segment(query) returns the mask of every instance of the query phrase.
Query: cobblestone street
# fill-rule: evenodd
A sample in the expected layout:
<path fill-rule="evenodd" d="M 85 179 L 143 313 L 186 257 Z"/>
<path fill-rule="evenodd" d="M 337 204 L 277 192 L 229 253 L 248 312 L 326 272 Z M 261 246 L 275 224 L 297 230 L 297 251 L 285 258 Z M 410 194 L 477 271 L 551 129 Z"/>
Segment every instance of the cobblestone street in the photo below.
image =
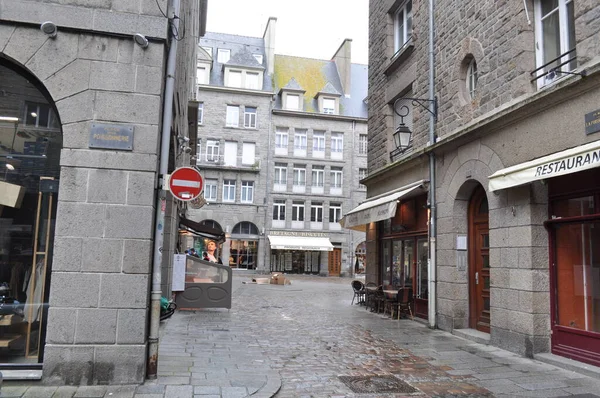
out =
<path fill-rule="evenodd" d="M 516 355 L 496 348 L 467 341 L 442 331 L 429 329 L 424 323 L 407 319 L 395 320 L 367 311 L 363 306 L 351 305 L 352 293 L 349 279 L 296 276 L 291 276 L 292 284 L 287 286 L 247 284 L 252 276 L 236 273 L 234 280 L 233 309 L 227 310 L 180 311 L 162 324 L 159 363 L 159 379 L 140 386 L 106 387 L 27 387 L 6 381 L 1 396 L 50 397 L 131 397 L 144 398 L 241 397 L 249 395 L 260 397 L 385 397 L 423 396 L 430 397 L 484 396 L 505 397 L 519 396 L 540 397 L 559 397 L 564 396 L 595 397 L 600 388 L 599 380 Z M 359 393 L 352 391 L 366 391 L 376 385 L 380 392 Z M 344 384 L 344 376 L 354 376 L 354 383 Z M 367 376 L 374 377 L 370 383 L 364 381 Z"/>

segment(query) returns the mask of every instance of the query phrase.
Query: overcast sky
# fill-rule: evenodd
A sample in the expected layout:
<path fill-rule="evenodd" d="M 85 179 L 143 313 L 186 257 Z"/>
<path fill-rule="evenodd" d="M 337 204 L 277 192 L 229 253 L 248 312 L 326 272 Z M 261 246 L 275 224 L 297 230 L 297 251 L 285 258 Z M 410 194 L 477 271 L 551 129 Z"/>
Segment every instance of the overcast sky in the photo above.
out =
<path fill-rule="evenodd" d="M 277 17 L 276 34 L 276 54 L 291 55 L 320 59 L 330 59 L 346 37 L 352 39 L 352 63 L 368 64 L 368 0 L 208 0 L 207 23 L 207 31 L 257 37 L 262 37 L 268 17 Z"/>

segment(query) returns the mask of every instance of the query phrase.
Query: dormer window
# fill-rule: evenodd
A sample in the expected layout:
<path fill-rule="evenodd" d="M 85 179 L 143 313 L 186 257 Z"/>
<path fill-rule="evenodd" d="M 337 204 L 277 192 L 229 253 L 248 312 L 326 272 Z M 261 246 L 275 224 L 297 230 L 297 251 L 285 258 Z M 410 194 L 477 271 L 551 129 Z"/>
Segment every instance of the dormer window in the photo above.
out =
<path fill-rule="evenodd" d="M 213 54 L 212 53 L 212 49 L 213 51 L 212 47 L 202 46 L 202 47 L 208 54 L 212 59 Z"/>
<path fill-rule="evenodd" d="M 322 113 L 327 114 L 334 114 L 335 112 L 335 102 L 336 102 L 334 98 L 323 98 L 323 104 Z"/>
<path fill-rule="evenodd" d="M 259 88 L 259 73 L 253 72 L 247 72 L 246 75 L 246 88 L 258 90 Z"/>
<path fill-rule="evenodd" d="M 217 63 L 218 62 L 223 64 L 228 62 L 230 58 L 230 50 L 228 49 L 218 49 L 217 59 Z"/>
<path fill-rule="evenodd" d="M 242 86 L 242 72 L 240 71 L 229 71 L 228 82 L 227 86 L 232 87 L 241 88 Z"/>
<path fill-rule="evenodd" d="M 299 110 L 299 102 L 300 96 L 298 95 L 291 94 L 287 94 L 285 100 L 285 109 L 292 110 Z"/>
<path fill-rule="evenodd" d="M 255 90 L 262 90 L 263 71 L 253 71 L 235 68 L 235 69 L 226 65 L 225 68 L 225 86 L 230 87 L 241 88 Z"/>
<path fill-rule="evenodd" d="M 253 54 L 254 57 L 258 63 L 262 65 L 263 61 L 263 55 L 261 54 Z"/>

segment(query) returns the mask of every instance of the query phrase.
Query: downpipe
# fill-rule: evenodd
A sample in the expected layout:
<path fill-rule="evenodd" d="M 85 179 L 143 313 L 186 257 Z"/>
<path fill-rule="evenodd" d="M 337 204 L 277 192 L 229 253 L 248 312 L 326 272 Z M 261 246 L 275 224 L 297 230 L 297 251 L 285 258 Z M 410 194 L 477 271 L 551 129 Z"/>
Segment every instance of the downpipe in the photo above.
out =
<path fill-rule="evenodd" d="M 430 179 L 429 200 L 430 209 L 429 252 L 430 255 L 428 264 L 429 290 L 428 315 L 429 325 L 432 329 L 437 327 L 437 308 L 436 273 L 437 267 L 436 244 L 437 229 L 436 184 L 436 176 L 435 169 L 436 167 L 435 154 L 432 150 L 429 154 L 429 175 Z M 430 145 L 434 145 L 436 141 L 435 130 L 435 126 L 437 114 L 437 105 L 435 95 L 435 60 L 434 55 L 435 43 L 434 14 L 434 0 L 429 0 L 429 99 L 434 108 L 434 113 L 430 112 L 429 125 L 429 139 Z"/>
<path fill-rule="evenodd" d="M 152 275 L 150 325 L 148 341 L 147 379 L 157 379 L 160 311 L 162 293 L 161 286 L 161 279 L 162 253 L 164 241 L 164 225 L 167 193 L 164 186 L 168 172 L 168 165 L 172 119 L 172 112 L 176 65 L 177 41 L 173 34 L 173 30 L 179 31 L 179 18 L 174 17 L 179 14 L 180 6 L 180 0 L 172 0 L 172 10 L 169 16 L 169 29 L 170 43 L 167 62 L 165 88 L 162 117 L 162 127 L 158 184 L 155 219 L 154 244 Z"/>

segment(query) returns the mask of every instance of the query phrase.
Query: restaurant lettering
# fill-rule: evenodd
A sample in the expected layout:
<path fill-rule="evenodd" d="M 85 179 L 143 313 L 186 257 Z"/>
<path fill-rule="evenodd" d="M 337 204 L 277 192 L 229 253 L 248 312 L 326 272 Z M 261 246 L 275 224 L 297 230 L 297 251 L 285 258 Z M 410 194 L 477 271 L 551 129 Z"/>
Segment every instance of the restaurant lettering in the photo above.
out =
<path fill-rule="evenodd" d="M 304 237 L 327 237 L 330 235 L 325 233 L 309 232 L 284 231 L 270 231 L 270 235 L 275 236 L 283 236 Z"/>
<path fill-rule="evenodd" d="M 568 170 L 576 169 L 593 164 L 600 163 L 600 150 L 596 150 L 586 154 L 574 156 L 566 159 L 550 162 L 536 168 L 535 176 L 549 176 L 553 174 Z"/>

